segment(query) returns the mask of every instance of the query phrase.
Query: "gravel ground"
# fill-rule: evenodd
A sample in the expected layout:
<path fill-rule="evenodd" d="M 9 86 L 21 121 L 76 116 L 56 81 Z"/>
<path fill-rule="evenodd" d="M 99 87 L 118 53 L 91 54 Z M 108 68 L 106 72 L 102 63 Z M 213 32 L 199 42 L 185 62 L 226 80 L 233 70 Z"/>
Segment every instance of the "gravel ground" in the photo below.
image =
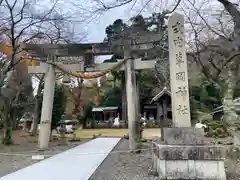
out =
<path fill-rule="evenodd" d="M 149 173 L 152 167 L 152 159 L 150 150 L 144 151 L 140 154 L 125 152 L 120 152 L 128 150 L 128 140 L 122 139 L 117 146 L 113 149 L 112 153 L 108 156 L 94 173 L 89 180 L 155 180 L 159 178 L 153 176 Z M 240 149 L 232 146 L 226 146 L 226 154 L 225 167 L 227 178 L 227 180 L 240 180 Z M 148 148 L 150 143 L 146 143 L 144 148 Z M 223 141 L 230 141 L 227 139 Z M 116 152 L 121 151 L 118 153 Z M 207 139 L 210 140 L 212 139 Z M 211 144 L 213 143 L 208 143 Z"/>
<path fill-rule="evenodd" d="M 151 169 L 152 165 L 152 159 L 151 152 L 150 150 L 146 150 L 139 154 L 127 152 L 120 152 L 123 151 L 128 151 L 128 140 L 122 139 L 118 144 L 113 150 L 112 152 L 104 161 L 94 173 L 89 180 L 153 180 L 158 178 L 149 175 L 149 170 Z M 145 143 L 143 148 L 149 148 L 149 143 Z"/>
<path fill-rule="evenodd" d="M 85 139 L 77 142 L 68 142 L 63 144 L 61 141 L 57 140 L 53 140 L 49 145 L 49 149 L 43 152 L 38 152 L 37 147 L 37 142 L 36 137 L 33 137 L 25 135 L 16 135 L 15 133 L 14 142 L 18 142 L 18 144 L 15 144 L 10 146 L 6 146 L 0 145 L 0 177 L 16 171 L 23 168 L 35 163 L 39 161 L 33 160 L 31 159 L 32 155 L 40 154 L 47 155 L 46 158 L 50 157 L 54 155 L 67 150 L 81 144 L 86 142 L 90 140 L 89 139 Z"/>
<path fill-rule="evenodd" d="M 153 180 L 159 178 L 151 176 L 149 173 L 152 167 L 152 161 L 151 150 L 146 150 L 140 153 L 132 153 L 128 152 L 128 140 L 122 139 L 109 155 L 103 162 L 99 167 L 93 174 L 89 180 Z M 6 146 L 0 145 L 0 177 L 23 168 L 37 162 L 32 160 L 31 156 L 35 154 L 40 154 L 37 151 L 37 141 L 35 137 L 31 137 L 27 135 L 15 134 L 14 141 L 19 143 L 11 146 Z M 226 146 L 226 159 L 225 163 L 226 167 L 227 180 L 240 180 L 240 149 L 235 147 L 230 146 Z M 67 144 L 63 144 L 59 140 L 55 140 L 50 143 L 50 148 L 41 154 L 47 154 L 51 156 L 74 147 L 85 142 L 89 141 L 89 139 L 85 139 L 78 142 L 68 142 Z M 142 148 L 149 148 L 150 143 L 144 143 Z M 226 138 L 225 142 L 229 142 L 230 140 Z"/>
<path fill-rule="evenodd" d="M 5 155 L 6 151 L 2 155 L 0 151 L 0 177 L 16 171 L 23 168 L 35 163 L 39 161 L 35 160 L 32 160 L 31 157 L 32 155 L 39 154 L 39 152 L 33 153 L 35 152 L 26 153 L 28 152 L 8 152 L 9 155 Z M 66 145 L 57 146 L 46 151 L 40 154 L 47 155 L 45 158 L 48 158 L 59 153 L 74 147 L 80 144 L 81 143 L 68 143 L 70 144 Z"/>

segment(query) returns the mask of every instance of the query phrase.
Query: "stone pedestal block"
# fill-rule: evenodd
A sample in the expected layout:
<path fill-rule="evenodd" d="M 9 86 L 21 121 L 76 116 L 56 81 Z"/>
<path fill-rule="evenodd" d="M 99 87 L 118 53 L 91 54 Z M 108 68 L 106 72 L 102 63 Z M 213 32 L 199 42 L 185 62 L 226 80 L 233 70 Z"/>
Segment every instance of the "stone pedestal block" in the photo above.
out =
<path fill-rule="evenodd" d="M 160 143 L 153 142 L 152 146 L 153 150 L 153 168 L 157 171 L 159 175 L 159 179 L 164 180 L 215 180 L 226 180 L 226 176 L 224 166 L 224 155 L 221 146 L 209 145 L 204 145 L 204 133 L 202 129 L 188 128 L 164 128 L 164 141 L 162 144 Z"/>
<path fill-rule="evenodd" d="M 169 145 L 203 145 L 204 143 L 204 130 L 202 129 L 197 129 L 189 127 L 184 127 L 180 128 L 164 128 L 163 132 L 164 134 L 164 144 Z"/>

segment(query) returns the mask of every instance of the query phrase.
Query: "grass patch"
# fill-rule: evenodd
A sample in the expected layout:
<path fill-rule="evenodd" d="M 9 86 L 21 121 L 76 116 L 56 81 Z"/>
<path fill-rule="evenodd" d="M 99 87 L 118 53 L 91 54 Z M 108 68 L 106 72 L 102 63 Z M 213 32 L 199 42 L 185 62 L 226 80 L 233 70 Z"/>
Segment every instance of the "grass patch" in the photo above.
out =
<path fill-rule="evenodd" d="M 78 131 L 77 129 L 76 136 L 78 138 L 91 138 L 94 134 L 96 135 L 101 134 L 103 136 L 107 136 L 111 137 L 113 136 L 120 137 L 118 136 L 122 137 L 127 134 L 128 134 L 128 129 L 79 129 Z M 147 138 L 150 137 L 159 136 L 160 138 L 160 128 L 154 128 L 152 129 L 145 129 L 143 133 L 143 137 Z M 73 135 L 69 135 L 67 136 L 71 136 Z"/>
<path fill-rule="evenodd" d="M 101 134 L 103 136 L 123 136 L 128 133 L 128 129 L 78 129 L 76 133 L 76 137 L 81 138 L 88 138 L 93 136 L 94 133 L 96 135 Z"/>

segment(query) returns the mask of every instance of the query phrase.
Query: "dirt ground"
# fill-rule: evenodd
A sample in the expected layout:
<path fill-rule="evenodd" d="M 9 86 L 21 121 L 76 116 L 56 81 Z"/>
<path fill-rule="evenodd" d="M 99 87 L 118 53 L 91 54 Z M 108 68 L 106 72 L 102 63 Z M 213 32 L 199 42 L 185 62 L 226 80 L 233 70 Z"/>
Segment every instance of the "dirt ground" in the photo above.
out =
<path fill-rule="evenodd" d="M 32 155 L 41 154 L 45 155 L 45 159 L 59 153 L 65 151 L 78 145 L 86 142 L 90 140 L 91 139 L 81 139 L 81 141 L 69 142 L 66 139 L 66 143 L 60 140 L 55 139 L 50 142 L 49 147 L 46 151 L 42 152 L 38 152 L 38 142 L 37 137 L 35 137 L 29 136 L 27 132 L 25 132 L 18 130 L 20 131 L 14 131 L 13 136 L 13 140 L 16 144 L 9 146 L 5 146 L 1 144 L 0 145 L 0 177 L 28 166 L 37 162 L 39 161 L 33 160 L 32 159 Z M 2 133 L 0 131 L 0 137 Z"/>

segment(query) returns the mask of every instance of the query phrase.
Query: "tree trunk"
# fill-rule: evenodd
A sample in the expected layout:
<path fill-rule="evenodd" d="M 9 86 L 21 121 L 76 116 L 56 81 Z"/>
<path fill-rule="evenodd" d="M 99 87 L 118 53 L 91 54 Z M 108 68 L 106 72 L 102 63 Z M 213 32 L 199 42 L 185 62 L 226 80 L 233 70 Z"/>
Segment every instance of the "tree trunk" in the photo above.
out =
<path fill-rule="evenodd" d="M 12 135 L 12 120 L 10 114 L 11 114 L 10 110 L 11 112 L 10 106 L 8 100 L 5 100 L 4 111 L 4 136 L 2 140 L 2 144 L 6 145 L 10 145 L 13 144 Z"/>
<path fill-rule="evenodd" d="M 39 108 L 40 100 L 39 100 L 42 90 L 42 86 L 43 88 L 42 83 L 43 85 L 44 76 L 42 76 L 39 83 L 37 92 L 35 101 L 34 110 L 34 118 L 32 122 L 30 131 L 30 135 L 35 136 L 38 134 L 38 130 L 39 114 Z"/>
<path fill-rule="evenodd" d="M 12 126 L 11 119 L 7 118 L 6 120 L 5 118 L 4 129 L 4 137 L 2 141 L 2 144 L 6 145 L 10 145 L 13 144 L 12 135 Z"/>
<path fill-rule="evenodd" d="M 122 72 L 121 77 L 121 81 L 122 97 L 122 121 L 123 119 L 126 127 L 127 125 L 127 121 L 128 123 L 127 116 L 127 106 L 126 91 L 126 85 L 125 76 L 124 72 Z"/>
<path fill-rule="evenodd" d="M 38 126 L 39 118 L 38 114 L 39 108 L 39 98 L 38 94 L 35 101 L 34 112 L 34 117 L 31 125 L 30 134 L 32 136 L 36 136 L 38 131 Z"/>
<path fill-rule="evenodd" d="M 236 130 L 236 123 L 240 123 L 238 121 L 238 116 L 235 110 L 235 108 L 233 100 L 234 96 L 233 98 L 234 87 L 236 83 L 235 82 L 235 78 L 231 70 L 229 70 L 228 73 L 228 79 L 226 83 L 227 84 L 227 88 L 223 98 L 223 103 L 224 121 L 226 121 L 230 126 L 230 131 L 233 132 Z"/>
<path fill-rule="evenodd" d="M 137 117 L 136 122 L 137 122 L 136 126 L 137 138 L 139 143 L 141 143 L 141 132 L 142 134 L 141 130 L 140 117 L 141 119 L 140 114 L 140 108 L 139 93 L 139 84 L 136 79 L 136 71 L 135 73 L 135 80 L 134 80 L 136 84 L 136 92 L 135 96 L 137 97 L 135 97 L 136 103 L 135 101 L 136 105 L 135 103 L 136 107 L 136 119 Z"/>
<path fill-rule="evenodd" d="M 86 128 L 87 120 L 84 119 L 82 124 L 82 128 L 85 129 Z"/>
<path fill-rule="evenodd" d="M 17 128 L 19 120 L 18 116 L 16 115 L 16 111 L 14 108 L 11 113 L 12 113 L 12 118 L 13 116 L 12 121 L 13 119 L 12 124 L 12 128 L 13 130 Z"/>
<path fill-rule="evenodd" d="M 50 143 L 53 139 L 52 132 L 54 130 L 51 129 L 50 134 L 49 141 Z"/>

